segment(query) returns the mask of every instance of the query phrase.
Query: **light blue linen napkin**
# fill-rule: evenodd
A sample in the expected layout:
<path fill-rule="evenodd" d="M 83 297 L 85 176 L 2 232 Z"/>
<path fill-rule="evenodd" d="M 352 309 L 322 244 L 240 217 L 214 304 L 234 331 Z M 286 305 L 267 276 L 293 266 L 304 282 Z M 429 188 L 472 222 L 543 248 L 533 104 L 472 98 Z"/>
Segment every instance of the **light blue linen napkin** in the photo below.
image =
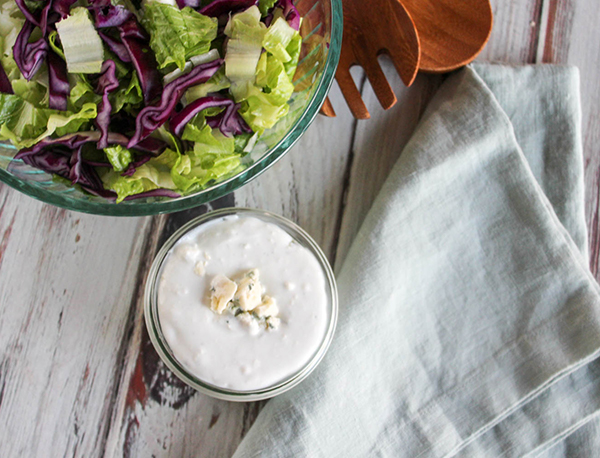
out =
<path fill-rule="evenodd" d="M 340 309 L 338 330 L 328 355 L 313 375 L 297 388 L 268 402 L 236 453 L 235 457 L 489 456 L 504 455 L 593 456 L 600 448 L 600 303 L 600 289 L 587 267 L 587 242 L 583 206 L 583 168 L 577 69 L 551 66 L 521 67 L 474 65 L 450 76 L 437 94 L 383 188 L 353 244 L 338 278 Z"/>

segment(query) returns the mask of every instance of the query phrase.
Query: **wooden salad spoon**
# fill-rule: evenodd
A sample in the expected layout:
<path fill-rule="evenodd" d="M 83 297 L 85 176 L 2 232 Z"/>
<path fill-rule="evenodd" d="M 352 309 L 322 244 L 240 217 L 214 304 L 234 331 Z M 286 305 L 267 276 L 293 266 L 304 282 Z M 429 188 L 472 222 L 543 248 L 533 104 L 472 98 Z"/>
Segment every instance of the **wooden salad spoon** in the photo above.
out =
<path fill-rule="evenodd" d="M 378 62 L 378 56 L 383 53 L 388 54 L 393 62 L 400 77 L 407 86 L 413 82 L 419 68 L 419 41 L 413 22 L 403 5 L 396 0 L 343 0 L 344 29 L 340 59 L 336 73 L 336 79 L 350 109 L 357 119 L 366 119 L 370 116 L 350 73 L 350 68 L 355 65 L 362 66 L 382 107 L 386 110 L 396 103 L 396 98 Z M 325 100 L 322 111 L 326 116 L 336 116 L 329 99 Z"/>
<path fill-rule="evenodd" d="M 455 70 L 472 62 L 485 46 L 491 34 L 493 22 L 492 8 L 489 0 L 401 0 L 415 24 L 420 41 L 421 49 L 421 57 L 419 70 L 426 72 L 443 73 Z"/>

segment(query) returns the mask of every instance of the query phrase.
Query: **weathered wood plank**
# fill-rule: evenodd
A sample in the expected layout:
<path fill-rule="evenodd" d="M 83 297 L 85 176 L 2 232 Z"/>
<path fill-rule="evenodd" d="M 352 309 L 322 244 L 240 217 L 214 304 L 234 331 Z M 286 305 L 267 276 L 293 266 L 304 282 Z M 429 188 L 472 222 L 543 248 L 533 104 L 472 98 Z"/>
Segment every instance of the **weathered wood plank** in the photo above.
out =
<path fill-rule="evenodd" d="M 562 0 L 548 0 L 546 11 L 548 25 L 540 52 L 543 62 L 552 62 L 579 66 L 581 75 L 582 112 L 585 172 L 586 211 L 590 242 L 590 266 L 596 277 L 600 279 L 600 166 L 600 96 L 598 89 L 598 79 L 600 68 L 600 49 L 596 44 L 600 38 L 598 26 L 600 22 L 600 10 L 596 2 L 589 0 L 584 1 Z"/>
<path fill-rule="evenodd" d="M 123 219 L 98 217 L 71 212 L 37 202 L 5 186 L 0 186 L 0 422 L 2 433 L 0 456 L 93 456 L 103 449 L 117 378 L 120 372 L 119 360 L 124 349 L 122 340 L 130 320 L 129 311 L 145 234 L 149 219 Z"/>
<path fill-rule="evenodd" d="M 494 61 L 519 64 L 536 62 L 540 30 L 545 26 L 541 20 L 544 0 L 530 0 L 526 1 L 516 0 L 491 0 L 494 17 L 494 24 L 490 39 L 487 45 L 477 59 L 483 61 Z"/>

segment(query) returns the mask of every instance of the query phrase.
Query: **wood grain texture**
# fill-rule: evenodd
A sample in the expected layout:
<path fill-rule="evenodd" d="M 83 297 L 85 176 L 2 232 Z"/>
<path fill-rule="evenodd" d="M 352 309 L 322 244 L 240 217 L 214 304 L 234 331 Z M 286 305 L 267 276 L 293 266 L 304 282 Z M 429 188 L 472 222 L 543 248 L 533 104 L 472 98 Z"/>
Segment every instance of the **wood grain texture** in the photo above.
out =
<path fill-rule="evenodd" d="M 92 456 L 104 448 L 112 406 L 116 378 L 120 371 L 119 360 L 123 352 L 123 338 L 130 320 L 129 311 L 148 219 L 116 219 L 79 214 L 42 204 L 5 186 L 0 186 L 0 349 L 0 422 L 2 433 L 0 456 Z"/>
<path fill-rule="evenodd" d="M 585 174 L 586 214 L 588 225 L 590 252 L 590 267 L 596 278 L 600 279 L 600 145 L 600 94 L 598 90 L 598 78 L 600 70 L 600 49 L 596 44 L 599 38 L 600 10 L 596 4 L 571 0 L 550 0 L 546 7 L 547 25 L 545 36 L 541 38 L 540 56 L 543 61 L 579 66 L 581 78 L 583 134 Z"/>
<path fill-rule="evenodd" d="M 549 0 L 491 0 L 494 19 L 493 29 L 489 41 L 477 59 L 481 61 L 492 61 L 516 64 L 535 63 L 536 59 L 540 30 L 543 26 L 540 22 L 544 2 Z M 589 2 L 593 0 L 581 0 Z"/>
<path fill-rule="evenodd" d="M 442 73 L 455 70 L 473 61 L 483 48 L 489 39 L 493 21 L 491 5 L 488 0 L 401 0 L 411 16 L 416 28 L 420 43 L 421 55 L 419 69 L 427 72 Z"/>

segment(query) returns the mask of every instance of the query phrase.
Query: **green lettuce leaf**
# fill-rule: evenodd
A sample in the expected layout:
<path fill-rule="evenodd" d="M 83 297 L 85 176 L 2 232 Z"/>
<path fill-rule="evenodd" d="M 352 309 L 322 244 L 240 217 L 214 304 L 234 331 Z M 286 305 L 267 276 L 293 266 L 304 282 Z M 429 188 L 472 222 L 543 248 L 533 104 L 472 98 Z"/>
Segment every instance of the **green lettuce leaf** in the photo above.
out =
<path fill-rule="evenodd" d="M 128 167 L 132 160 L 132 155 L 130 150 L 126 148 L 121 145 L 113 145 L 103 149 L 110 163 L 115 171 L 120 172 L 124 171 Z"/>
<path fill-rule="evenodd" d="M 294 37 L 299 33 L 289 25 L 284 18 L 280 17 L 269 27 L 263 41 L 263 47 L 269 52 L 283 62 L 288 62 L 293 59 L 287 51 L 287 48 Z"/>
<path fill-rule="evenodd" d="M 275 3 L 277 3 L 277 0 L 259 0 L 259 2 L 258 6 L 261 13 L 263 17 L 267 15 L 269 10 L 274 7 Z"/>
<path fill-rule="evenodd" d="M 289 107 L 288 103 L 294 91 L 294 86 L 292 80 L 297 68 L 302 40 L 300 34 L 288 25 L 283 18 L 279 17 L 268 29 L 264 37 L 263 45 L 267 52 L 262 54 L 256 67 L 255 84 L 244 83 L 231 88 L 235 100 L 242 103 L 240 114 L 252 129 L 260 135 L 266 130 L 274 127 L 277 122 L 289 113 Z"/>
<path fill-rule="evenodd" d="M 21 77 L 20 73 L 13 58 L 12 49 L 19 33 L 22 28 L 24 22 L 24 18 L 15 1 L 7 1 L 5 0 L 0 2 L 0 61 L 10 80 L 17 79 Z"/>
<path fill-rule="evenodd" d="M 277 97 L 272 98 L 270 94 L 264 92 L 255 86 L 250 88 L 247 99 L 242 103 L 239 113 L 253 130 L 262 135 L 266 129 L 270 129 L 283 117 L 288 113 L 289 107 L 287 103 L 280 104 Z"/>
<path fill-rule="evenodd" d="M 122 84 L 128 80 L 121 79 L 120 87 L 116 91 L 109 93 L 109 100 L 111 101 L 112 109 L 112 113 L 117 113 L 127 105 L 129 107 L 135 107 L 143 102 L 143 92 L 136 72 L 134 71 L 130 73 L 129 83 Z"/>
<path fill-rule="evenodd" d="M 74 113 L 34 107 L 36 106 L 16 95 L 0 94 L 0 140 L 9 140 L 18 148 L 24 148 L 32 146 L 41 140 L 55 133 L 59 136 L 78 131 L 89 126 L 89 121 L 97 116 L 97 108 L 95 104 L 91 103 L 84 104 L 79 112 Z"/>
<path fill-rule="evenodd" d="M 50 46 L 56 54 L 66 61 L 66 58 L 63 51 L 62 47 L 57 44 L 56 41 L 58 34 L 56 31 L 51 31 L 49 35 L 48 36 L 48 41 Z"/>
<path fill-rule="evenodd" d="M 245 81 L 254 80 L 257 64 L 261 56 L 264 36 L 267 31 L 266 26 L 260 21 L 261 15 L 257 6 L 253 6 L 242 12 L 233 15 L 228 22 L 224 32 L 229 38 L 225 59 L 226 76 L 230 79 L 233 86 Z"/>
<path fill-rule="evenodd" d="M 290 61 L 284 62 L 284 66 L 289 77 L 291 81 L 292 80 L 296 72 L 299 60 L 302 43 L 302 38 L 298 31 L 292 38 L 286 49 L 287 54 L 290 56 Z"/>
<path fill-rule="evenodd" d="M 78 111 L 87 103 L 92 103 L 97 105 L 102 97 L 95 93 L 92 86 L 85 75 L 81 74 L 73 74 L 75 75 L 70 75 L 71 85 L 70 95 L 68 101 L 68 106 L 71 111 Z"/>
<path fill-rule="evenodd" d="M 262 66 L 259 62 L 259 69 L 257 72 L 256 85 L 263 88 L 264 92 L 268 93 L 268 97 L 271 103 L 282 105 L 286 103 L 290 98 L 294 90 L 294 86 L 291 81 L 282 62 L 278 58 L 266 52 L 261 58 Z"/>
<path fill-rule="evenodd" d="M 159 68 L 164 69 L 175 64 L 179 69 L 184 70 L 186 61 L 191 57 L 209 52 L 212 42 L 217 36 L 217 19 L 205 16 L 188 7 L 181 10 L 177 7 L 155 1 L 145 3 L 144 11 L 143 24 L 150 34 L 150 46 L 155 53 Z"/>
<path fill-rule="evenodd" d="M 154 158 L 137 168 L 133 176 L 122 176 L 120 173 L 110 169 L 101 174 L 101 178 L 106 189 L 110 189 L 117 193 L 117 203 L 121 202 L 125 197 L 160 188 L 164 188 L 174 190 L 178 189 L 171 178 L 171 170 L 175 165 L 180 154 L 170 149 L 166 149 L 160 156 Z"/>

